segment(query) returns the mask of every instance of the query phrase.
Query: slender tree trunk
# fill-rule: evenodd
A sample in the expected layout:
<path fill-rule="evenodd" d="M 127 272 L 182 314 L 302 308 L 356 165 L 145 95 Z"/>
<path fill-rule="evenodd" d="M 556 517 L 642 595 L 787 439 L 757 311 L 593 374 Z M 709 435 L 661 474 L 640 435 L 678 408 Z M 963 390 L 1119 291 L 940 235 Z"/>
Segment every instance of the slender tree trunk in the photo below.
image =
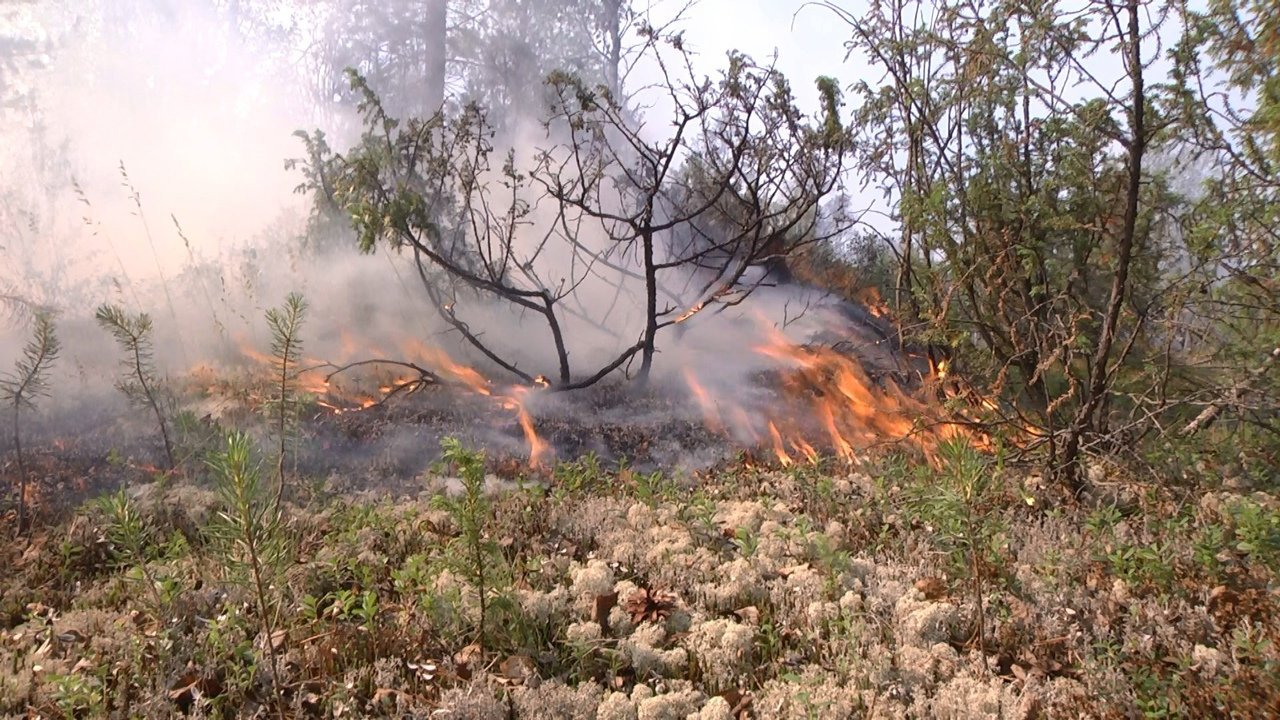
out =
<path fill-rule="evenodd" d="M 143 362 L 138 350 L 135 346 L 134 355 L 134 368 L 141 388 L 157 419 L 163 442 L 169 471 L 176 469 L 176 461 L 173 447 L 166 421 L 156 393 L 146 381 L 146 376 L 143 370 Z"/>
<path fill-rule="evenodd" d="M 621 14 L 622 0 L 605 0 L 602 12 L 602 29 L 606 35 L 605 62 L 604 70 L 606 86 L 617 101 L 621 102 L 621 83 L 620 74 L 622 41 Z"/>
<path fill-rule="evenodd" d="M 287 405 L 291 399 L 289 389 L 289 364 L 288 359 L 294 351 L 293 337 L 292 333 L 286 339 L 280 356 L 281 360 L 281 374 L 279 380 L 279 384 L 277 428 L 279 442 L 276 473 L 277 477 L 277 487 L 274 506 L 274 511 L 277 517 L 281 515 L 285 485 L 285 462 L 287 446 L 288 414 L 289 410 Z"/>
<path fill-rule="evenodd" d="M 447 34 L 448 0 L 426 0 L 425 16 L 426 36 L 426 113 L 429 115 L 441 109 L 444 103 L 447 66 Z"/>
<path fill-rule="evenodd" d="M 266 636 L 265 640 L 272 671 L 272 685 L 276 698 L 276 708 L 278 716 L 283 720 L 285 703 L 284 699 L 278 654 L 274 646 L 274 624 L 271 619 L 271 615 L 266 593 L 267 588 L 262 575 L 262 569 L 257 549 L 257 542 L 247 542 L 247 549 L 250 557 L 251 569 L 261 617 L 261 625 Z"/>
<path fill-rule="evenodd" d="M 652 231 L 646 230 L 643 234 L 642 241 L 646 288 L 646 327 L 643 340 L 642 361 L 638 377 L 641 382 L 647 382 L 652 366 L 656 346 L 655 342 L 658 329 L 657 300 L 657 271 L 654 255 L 654 240 Z"/>
<path fill-rule="evenodd" d="M 1059 473 L 1075 487 L 1079 484 L 1078 463 L 1083 435 L 1098 424 L 1096 415 L 1105 407 L 1110 376 L 1108 367 L 1122 307 L 1128 289 L 1130 268 L 1138 218 L 1144 154 L 1146 149 L 1147 133 L 1145 123 L 1145 96 L 1141 49 L 1140 10 L 1138 0 L 1128 0 L 1125 6 L 1128 20 L 1126 58 L 1132 89 L 1132 103 L 1130 111 L 1131 136 L 1128 147 L 1128 175 L 1122 231 L 1117 248 L 1117 263 L 1099 341 L 1091 362 L 1091 372 L 1082 402 L 1064 442 Z"/>
<path fill-rule="evenodd" d="M 26 531 L 28 526 L 26 500 L 28 477 L 21 443 L 20 422 L 20 403 L 15 402 L 13 421 L 13 438 L 19 477 L 18 496 L 18 507 L 17 532 L 20 535 Z"/>

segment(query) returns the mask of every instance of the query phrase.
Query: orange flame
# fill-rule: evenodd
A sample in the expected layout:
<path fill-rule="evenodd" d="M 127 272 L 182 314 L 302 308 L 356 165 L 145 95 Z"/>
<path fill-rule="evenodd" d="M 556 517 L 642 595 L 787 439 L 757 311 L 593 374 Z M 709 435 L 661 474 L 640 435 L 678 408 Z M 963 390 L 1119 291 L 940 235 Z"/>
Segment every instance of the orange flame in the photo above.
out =
<path fill-rule="evenodd" d="M 775 454 L 780 464 L 785 467 L 792 465 L 795 462 L 787 452 L 783 444 L 782 436 L 773 421 L 768 421 L 768 427 L 769 433 L 772 441 Z"/>
<path fill-rule="evenodd" d="M 846 462 L 857 462 L 861 450 L 878 443 L 909 441 L 932 458 L 940 439 L 962 436 L 980 442 L 967 428 L 955 423 L 926 421 L 942 414 L 927 399 L 910 396 L 893 383 L 881 386 L 870 379 L 857 358 L 831 348 L 796 345 L 774 326 L 761 323 L 767 338 L 754 350 L 777 363 L 780 374 L 778 385 L 781 397 L 776 406 L 752 413 L 727 398 L 713 396 L 691 371 L 685 370 L 685 381 L 712 431 L 725 432 L 725 418 L 729 418 L 727 431 L 737 438 L 760 446 L 762 431 L 778 462 L 784 466 L 793 465 L 800 456 L 814 462 L 822 455 L 817 445 Z M 944 361 L 933 369 L 932 377 L 946 378 L 949 368 Z"/>
<path fill-rule="evenodd" d="M 700 383 L 691 369 L 686 368 L 684 372 L 686 382 L 702 410 L 705 424 L 711 431 L 719 433 L 724 431 L 725 427 L 720 415 L 717 405 L 705 388 Z"/>
<path fill-rule="evenodd" d="M 549 446 L 537 433 L 531 416 L 524 401 L 529 393 L 529 388 L 516 386 L 512 388 L 510 393 L 504 401 L 504 406 L 516 411 L 518 420 L 529 447 L 529 466 L 535 468 L 543 467 L 544 457 L 548 454 Z"/>

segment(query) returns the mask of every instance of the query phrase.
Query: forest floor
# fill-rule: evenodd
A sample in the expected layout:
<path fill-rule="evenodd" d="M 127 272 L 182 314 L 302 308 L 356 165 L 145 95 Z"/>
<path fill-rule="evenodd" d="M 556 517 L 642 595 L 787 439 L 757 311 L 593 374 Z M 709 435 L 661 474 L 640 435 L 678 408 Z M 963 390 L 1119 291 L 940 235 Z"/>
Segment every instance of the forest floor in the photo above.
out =
<path fill-rule="evenodd" d="M 1147 484 L 1094 467 L 1081 495 L 1067 498 L 1031 473 L 961 450 L 934 463 L 890 455 L 856 468 L 833 462 L 779 469 L 743 457 L 704 472 L 669 475 L 603 468 L 590 457 L 558 465 L 535 480 L 486 478 L 484 493 L 467 496 L 455 467 L 421 474 L 392 493 L 357 489 L 337 476 L 293 489 L 278 528 L 264 512 L 257 539 L 260 585 L 244 562 L 246 545 L 226 542 L 228 499 L 201 472 L 130 482 L 126 489 L 63 511 L 47 510 L 29 542 L 6 533 L 0 556 L 0 716 L 33 717 L 365 717 L 657 719 L 1280 716 L 1280 501 L 1232 477 L 1192 491 L 1186 481 Z"/>

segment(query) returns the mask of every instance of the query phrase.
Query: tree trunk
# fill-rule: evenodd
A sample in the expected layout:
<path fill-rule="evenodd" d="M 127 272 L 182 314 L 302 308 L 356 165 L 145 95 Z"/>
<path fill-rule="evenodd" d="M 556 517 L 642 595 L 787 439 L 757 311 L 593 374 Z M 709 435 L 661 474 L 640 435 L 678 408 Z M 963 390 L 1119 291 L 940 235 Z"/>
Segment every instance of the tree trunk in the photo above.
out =
<path fill-rule="evenodd" d="M 1145 96 L 1141 49 L 1140 13 L 1138 0 L 1127 0 L 1126 7 L 1128 23 L 1126 43 L 1127 63 L 1132 89 L 1130 116 L 1130 137 L 1128 147 L 1128 175 L 1122 231 L 1117 247 L 1117 264 L 1098 345 L 1092 359 L 1090 376 L 1081 405 L 1066 436 L 1058 473 L 1074 486 L 1078 485 L 1078 463 L 1083 435 L 1097 426 L 1097 415 L 1105 405 L 1110 377 L 1108 367 L 1121 311 L 1129 283 L 1129 274 L 1138 218 L 1144 155 L 1147 139 L 1145 120 Z"/>
<path fill-rule="evenodd" d="M 447 34 L 448 0 L 426 0 L 425 22 L 426 36 L 426 107 L 427 115 L 440 110 L 444 102 L 447 65 Z"/>
<path fill-rule="evenodd" d="M 646 230 L 642 237 L 646 290 L 646 327 L 643 342 L 641 367 L 637 379 L 642 383 L 647 382 L 652 367 L 656 344 L 655 340 L 658 329 L 657 304 L 657 269 L 654 257 L 654 240 L 652 231 Z"/>
<path fill-rule="evenodd" d="M 607 88 L 616 101 L 621 102 L 621 81 L 620 76 L 622 37 L 622 19 L 621 14 L 622 0 L 605 0 L 602 12 L 602 28 L 606 39 L 604 76 Z"/>

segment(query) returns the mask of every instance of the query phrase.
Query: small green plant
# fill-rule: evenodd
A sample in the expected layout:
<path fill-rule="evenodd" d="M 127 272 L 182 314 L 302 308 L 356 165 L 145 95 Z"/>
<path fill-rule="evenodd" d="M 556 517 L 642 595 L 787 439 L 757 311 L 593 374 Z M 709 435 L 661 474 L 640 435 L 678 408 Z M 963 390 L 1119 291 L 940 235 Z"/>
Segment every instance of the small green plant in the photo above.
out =
<path fill-rule="evenodd" d="M 556 495 L 559 500 L 570 496 L 595 491 L 604 484 L 605 473 L 600 465 L 598 457 L 594 453 L 590 452 L 585 455 L 572 461 L 562 462 L 557 465 L 553 471 L 553 477 Z"/>
<path fill-rule="evenodd" d="M 145 586 L 154 611 L 158 612 L 167 607 L 182 586 L 176 579 L 157 577 L 148 564 L 157 550 L 152 532 L 136 505 L 123 489 L 116 493 L 99 498 L 95 503 L 106 519 L 105 535 L 112 549 L 113 556 L 117 564 L 125 569 L 127 578 L 134 580 Z"/>
<path fill-rule="evenodd" d="M 939 471 L 936 478 L 922 477 L 909 495 L 910 506 L 933 531 L 938 545 L 950 557 L 952 574 L 969 580 L 975 604 L 975 619 L 977 639 L 980 647 L 985 647 L 985 588 L 989 578 L 987 567 L 998 562 L 1006 541 L 1003 521 L 995 514 L 999 504 L 996 497 L 1002 466 L 1002 456 L 987 457 L 962 438 L 944 441 L 938 448 Z"/>
<path fill-rule="evenodd" d="M 262 481 L 260 464 L 253 458 L 251 442 L 245 434 L 237 432 L 228 435 L 224 448 L 209 459 L 222 509 L 208 528 L 213 547 L 217 550 L 233 581 L 247 585 L 256 605 L 259 625 L 271 664 L 272 682 L 278 701 L 277 710 L 282 718 L 284 711 L 283 687 L 275 635 L 279 603 L 277 587 L 290 560 L 290 551 L 280 516 L 274 511 L 272 495 Z"/>
<path fill-rule="evenodd" d="M 732 540 L 733 545 L 737 548 L 743 557 L 749 558 L 755 555 L 758 550 L 760 538 L 758 534 L 747 527 L 739 527 L 734 530 L 734 534 Z"/>
<path fill-rule="evenodd" d="M 632 478 L 635 496 L 642 502 L 652 508 L 657 506 L 660 501 L 671 494 L 675 488 L 674 483 L 665 477 L 661 471 L 656 471 L 649 473 L 637 473 L 628 471 L 628 476 Z"/>
<path fill-rule="evenodd" d="M 299 406 L 296 388 L 296 367 L 300 361 L 302 348 L 300 333 L 307 306 L 303 296 L 295 292 L 288 295 L 282 307 L 267 309 L 266 318 L 272 334 L 272 364 L 275 377 L 271 407 L 278 443 L 276 463 L 277 488 L 275 502 L 275 512 L 280 513 L 285 486 L 285 466 L 288 441 L 295 436 Z"/>
<path fill-rule="evenodd" d="M 1212 577 L 1217 577 L 1222 568 L 1223 564 L 1219 556 L 1226 547 L 1226 531 L 1223 526 L 1215 523 L 1209 523 L 1198 528 L 1193 539 L 1192 551 L 1193 559 L 1204 571 Z"/>
<path fill-rule="evenodd" d="M 448 513 L 460 531 L 460 535 L 451 542 L 444 554 L 444 562 L 465 578 L 474 588 L 478 601 L 478 615 L 475 631 L 475 642 L 486 648 L 488 617 L 491 599 L 498 585 L 498 570 L 503 564 L 501 547 L 487 535 L 486 530 L 492 515 L 491 503 L 485 492 L 484 458 L 482 454 L 465 448 L 454 437 L 443 440 L 443 461 L 455 467 L 462 479 L 462 492 L 459 496 L 437 495 L 432 502 L 433 506 Z"/>
<path fill-rule="evenodd" d="M 116 387 L 136 405 L 150 409 L 155 415 L 163 442 L 168 470 L 176 467 L 175 453 L 166 417 L 167 403 L 154 365 L 153 328 L 151 317 L 145 313 L 131 315 L 119 306 L 104 304 L 98 308 L 95 317 L 99 325 L 110 332 L 126 355 L 123 361 L 124 375 Z"/>
<path fill-rule="evenodd" d="M 16 362 L 13 374 L 0 380 L 0 399 L 10 404 L 12 408 L 12 434 L 18 471 L 18 519 L 16 531 L 20 534 L 28 530 L 27 513 L 27 492 L 29 477 L 21 441 L 21 414 L 23 409 L 35 410 L 34 400 L 48 395 L 48 375 L 60 352 L 61 347 L 51 317 L 45 313 L 37 313 L 35 320 L 32 336 L 23 350 L 22 357 Z"/>
<path fill-rule="evenodd" d="M 1274 571 L 1280 572 L 1280 512 L 1268 508 L 1250 499 L 1246 498 L 1238 501 L 1231 508 L 1231 514 L 1235 522 L 1236 549 L 1248 555 L 1252 560 Z"/>
<path fill-rule="evenodd" d="M 1115 575 L 1127 583 L 1134 585 L 1151 585 L 1158 588 L 1167 588 L 1176 577 L 1174 567 L 1167 561 L 1171 555 L 1171 548 L 1158 543 L 1149 545 L 1121 545 L 1106 553 L 1105 557 Z"/>
<path fill-rule="evenodd" d="M 1119 508 L 1114 505 L 1108 505 L 1098 508 L 1091 512 L 1086 520 L 1086 527 L 1094 536 L 1113 533 L 1114 529 L 1123 519 L 1123 515 Z"/>
<path fill-rule="evenodd" d="M 98 678 L 77 673 L 51 675 L 49 679 L 54 703 L 66 718 L 95 717 L 105 714 L 105 695 L 103 685 Z"/>

